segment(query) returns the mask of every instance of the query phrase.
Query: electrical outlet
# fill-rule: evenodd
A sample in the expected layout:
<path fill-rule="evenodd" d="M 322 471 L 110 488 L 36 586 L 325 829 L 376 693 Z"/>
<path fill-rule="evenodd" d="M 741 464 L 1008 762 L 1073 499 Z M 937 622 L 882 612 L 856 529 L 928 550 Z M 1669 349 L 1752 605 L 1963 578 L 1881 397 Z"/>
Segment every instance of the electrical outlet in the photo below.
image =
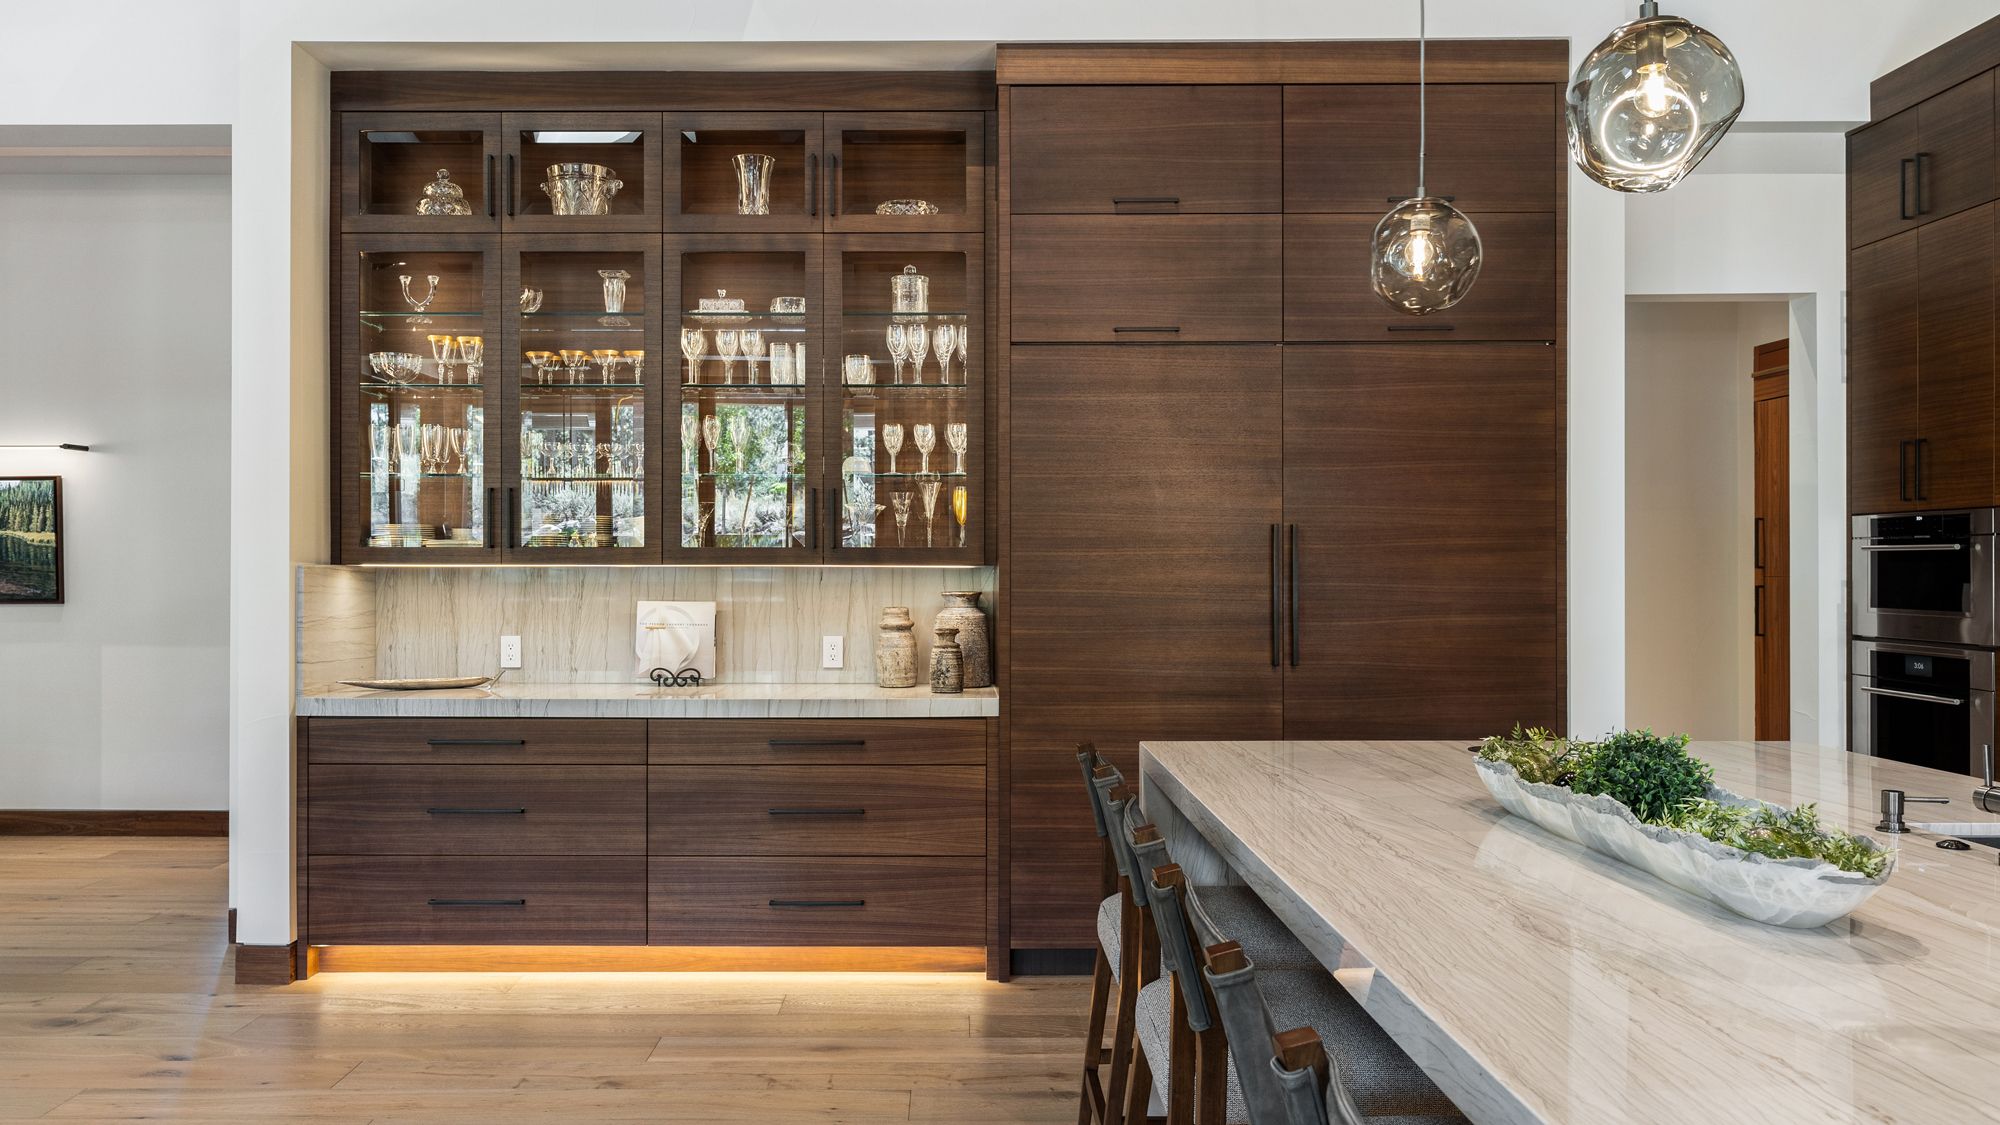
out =
<path fill-rule="evenodd" d="M 821 665 L 823 669 L 840 669 L 844 667 L 844 636 L 822 636 Z"/>
<path fill-rule="evenodd" d="M 504 669 L 517 669 L 522 667 L 522 649 L 520 636 L 504 635 L 500 639 L 500 667 Z"/>

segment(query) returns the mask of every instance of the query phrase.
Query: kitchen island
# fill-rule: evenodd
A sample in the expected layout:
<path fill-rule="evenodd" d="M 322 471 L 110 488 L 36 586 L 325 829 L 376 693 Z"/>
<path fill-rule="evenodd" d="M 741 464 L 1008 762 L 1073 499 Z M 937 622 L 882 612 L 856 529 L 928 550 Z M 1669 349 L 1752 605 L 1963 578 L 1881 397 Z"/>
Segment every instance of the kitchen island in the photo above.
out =
<path fill-rule="evenodd" d="M 1898 838 L 1900 865 L 1887 885 L 1855 914 L 1818 930 L 1785 930 L 1746 920 L 1504 813 L 1481 785 L 1463 742 L 1146 742 L 1141 747 L 1145 806 L 1193 882 L 1246 881 L 1348 986 L 1369 1011 L 1475 1122 L 1968 1122 L 1992 1120 L 2000 1105 L 2000 1044 L 1990 1032 L 2000 1003 L 2000 870 L 1994 850 L 1947 851 L 1925 830 Z M 1815 801 L 1828 824 L 1872 834 L 1881 788 L 1951 798 L 1950 806 L 1913 806 L 1921 822 L 2000 823 L 1972 806 L 1972 778 L 1815 747 L 1777 743 L 1696 743 L 1690 751 L 1716 766 L 1716 785 L 1784 805 Z"/>

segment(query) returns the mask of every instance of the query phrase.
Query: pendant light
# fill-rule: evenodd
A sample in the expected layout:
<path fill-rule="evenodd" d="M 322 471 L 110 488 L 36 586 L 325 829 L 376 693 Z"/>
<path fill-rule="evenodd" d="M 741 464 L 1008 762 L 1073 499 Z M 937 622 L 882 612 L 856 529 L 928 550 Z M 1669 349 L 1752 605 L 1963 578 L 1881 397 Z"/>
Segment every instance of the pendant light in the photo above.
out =
<path fill-rule="evenodd" d="M 1591 178 L 1618 191 L 1642 193 L 1668 190 L 1691 172 L 1723 137 L 1742 111 L 1744 91 L 1740 68 L 1727 46 L 1712 34 L 1682 18 L 1660 15 L 1657 0 L 1642 0 L 1639 19 L 1618 28 L 1582 61 L 1568 90 L 1566 113 L 1572 160 Z"/>
<path fill-rule="evenodd" d="M 1478 276 L 1484 254 L 1476 226 L 1446 198 L 1428 195 L 1425 182 L 1427 147 L 1427 23 L 1424 0 L 1420 0 L 1419 69 L 1419 170 L 1416 195 L 1397 204 L 1377 225 L 1372 240 L 1371 279 L 1374 290 L 1389 305 L 1409 315 L 1424 316 L 1450 308 L 1467 296 Z"/>

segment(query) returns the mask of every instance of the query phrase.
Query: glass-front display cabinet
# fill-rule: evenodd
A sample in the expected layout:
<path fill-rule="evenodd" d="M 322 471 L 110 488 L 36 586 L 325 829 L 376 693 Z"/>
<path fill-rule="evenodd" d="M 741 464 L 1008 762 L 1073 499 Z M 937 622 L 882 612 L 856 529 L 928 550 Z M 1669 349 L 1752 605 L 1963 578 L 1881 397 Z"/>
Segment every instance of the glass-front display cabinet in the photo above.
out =
<path fill-rule="evenodd" d="M 671 435 L 680 471 L 678 537 L 665 551 L 670 559 L 790 563 L 814 561 L 822 552 L 817 494 L 822 459 L 814 446 L 821 428 L 824 393 L 822 238 L 808 234 L 695 235 L 673 240 L 679 251 L 669 256 L 667 292 L 677 299 L 678 427 Z"/>
<path fill-rule="evenodd" d="M 509 561 L 550 563 L 658 561 L 661 522 L 657 428 L 662 349 L 658 314 L 659 239 L 649 235 L 605 235 L 582 239 L 552 235 L 524 235 L 505 238 L 506 268 L 502 292 L 510 295 L 505 357 L 495 356 L 494 370 L 504 372 L 506 431 L 495 438 L 503 444 L 505 529 L 501 537 Z"/>
<path fill-rule="evenodd" d="M 683 231 L 790 232 L 822 230 L 822 115 L 817 113 L 716 113 L 667 114 L 663 125 L 668 141 L 664 158 L 665 222 L 667 229 Z"/>
<path fill-rule="evenodd" d="M 838 315 L 829 332 L 840 350 L 838 382 L 827 415 L 832 446 L 828 457 L 837 502 L 828 517 L 839 533 L 830 541 L 831 562 L 979 562 L 983 557 L 984 372 L 983 255 L 978 235 L 947 235 L 922 238 L 856 235 L 828 240 L 829 305 Z"/>
<path fill-rule="evenodd" d="M 350 113 L 342 115 L 340 202 L 342 230 L 349 232 L 419 231 L 442 232 L 496 230 L 499 224 L 501 115 L 464 113 Z"/>
<path fill-rule="evenodd" d="M 823 126 L 829 179 L 826 230 L 844 232 L 982 232 L 984 225 L 986 170 L 983 113 L 870 113 L 826 115 Z"/>
<path fill-rule="evenodd" d="M 344 291 L 353 302 L 343 327 L 338 372 L 342 561 L 406 562 L 495 561 L 502 550 L 496 520 L 497 460 L 490 422 L 501 398 L 488 377 L 486 345 L 500 336 L 495 309 L 501 273 L 489 239 L 478 235 L 349 235 L 344 241 Z"/>
<path fill-rule="evenodd" d="M 656 231 L 660 229 L 660 114 L 514 113 L 503 116 L 503 227 L 510 231 Z"/>

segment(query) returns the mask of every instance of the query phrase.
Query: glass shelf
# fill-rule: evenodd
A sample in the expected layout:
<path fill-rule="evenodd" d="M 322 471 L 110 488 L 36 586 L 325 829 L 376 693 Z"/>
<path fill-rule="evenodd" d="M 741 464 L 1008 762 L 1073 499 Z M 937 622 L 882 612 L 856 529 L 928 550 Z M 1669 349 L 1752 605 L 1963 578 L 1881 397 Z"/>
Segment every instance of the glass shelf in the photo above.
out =
<path fill-rule="evenodd" d="M 801 322 L 809 313 L 747 310 L 741 311 L 711 310 L 696 310 L 684 310 L 682 314 L 684 319 L 702 320 L 716 319 L 720 320 L 773 319 L 791 322 Z"/>
<path fill-rule="evenodd" d="M 806 479 L 806 475 L 798 472 L 766 474 L 747 469 L 743 471 L 703 472 L 691 474 L 683 474 L 688 480 L 708 480 L 737 481 L 747 478 L 757 481 L 784 481 L 799 482 Z"/>
<path fill-rule="evenodd" d="M 548 484 L 600 483 L 638 484 L 644 482 L 644 477 L 582 475 L 566 476 L 526 475 L 521 478 L 525 483 Z"/>
<path fill-rule="evenodd" d="M 520 389 L 523 393 L 537 393 L 568 394 L 611 391 L 632 391 L 645 389 L 646 384 L 625 382 L 608 383 L 547 384 L 523 382 Z"/>
<path fill-rule="evenodd" d="M 618 316 L 635 321 L 644 319 L 645 315 L 642 311 L 629 310 L 618 313 L 608 313 L 601 309 L 585 310 L 545 310 L 519 314 L 524 321 L 549 320 L 596 320 L 611 316 Z"/>
<path fill-rule="evenodd" d="M 588 323 L 561 325 L 522 326 L 521 333 L 525 336 L 555 335 L 574 336 L 644 336 L 646 329 L 641 325 L 635 324 L 622 326 Z"/>
<path fill-rule="evenodd" d="M 882 319 L 897 318 L 907 320 L 917 320 L 934 317 L 965 319 L 970 314 L 964 311 L 944 310 L 930 310 L 926 312 L 904 312 L 861 310 L 845 310 L 843 316 L 853 319 Z"/>
<path fill-rule="evenodd" d="M 447 384 L 425 383 L 400 384 L 375 381 L 368 381 L 358 384 L 364 390 L 374 392 L 395 392 L 482 391 L 486 389 L 486 385 L 482 383 L 461 383 Z"/>
<path fill-rule="evenodd" d="M 424 479 L 475 479 L 482 474 L 470 472 L 444 473 L 426 472 L 412 474 L 393 470 L 385 473 L 362 472 L 358 475 L 363 479 L 371 479 L 378 476 L 393 478 L 411 478 L 420 477 Z"/>
<path fill-rule="evenodd" d="M 851 398 L 872 398 L 882 394 L 904 397 L 933 397 L 940 398 L 961 396 L 969 389 L 966 385 L 957 383 L 947 384 L 878 383 L 874 384 L 841 384 Z"/>
<path fill-rule="evenodd" d="M 934 472 L 929 473 L 909 472 L 843 472 L 843 476 L 851 478 L 872 478 L 877 480 L 900 481 L 918 481 L 934 479 L 941 480 L 964 480 L 969 475 L 965 472 Z"/>
<path fill-rule="evenodd" d="M 730 384 L 702 383 L 698 384 L 683 383 L 679 385 L 684 393 L 689 391 L 706 393 L 723 392 L 743 392 L 761 396 L 778 397 L 806 397 L 812 388 L 808 385 L 786 384 L 748 384 L 744 383 Z"/>

